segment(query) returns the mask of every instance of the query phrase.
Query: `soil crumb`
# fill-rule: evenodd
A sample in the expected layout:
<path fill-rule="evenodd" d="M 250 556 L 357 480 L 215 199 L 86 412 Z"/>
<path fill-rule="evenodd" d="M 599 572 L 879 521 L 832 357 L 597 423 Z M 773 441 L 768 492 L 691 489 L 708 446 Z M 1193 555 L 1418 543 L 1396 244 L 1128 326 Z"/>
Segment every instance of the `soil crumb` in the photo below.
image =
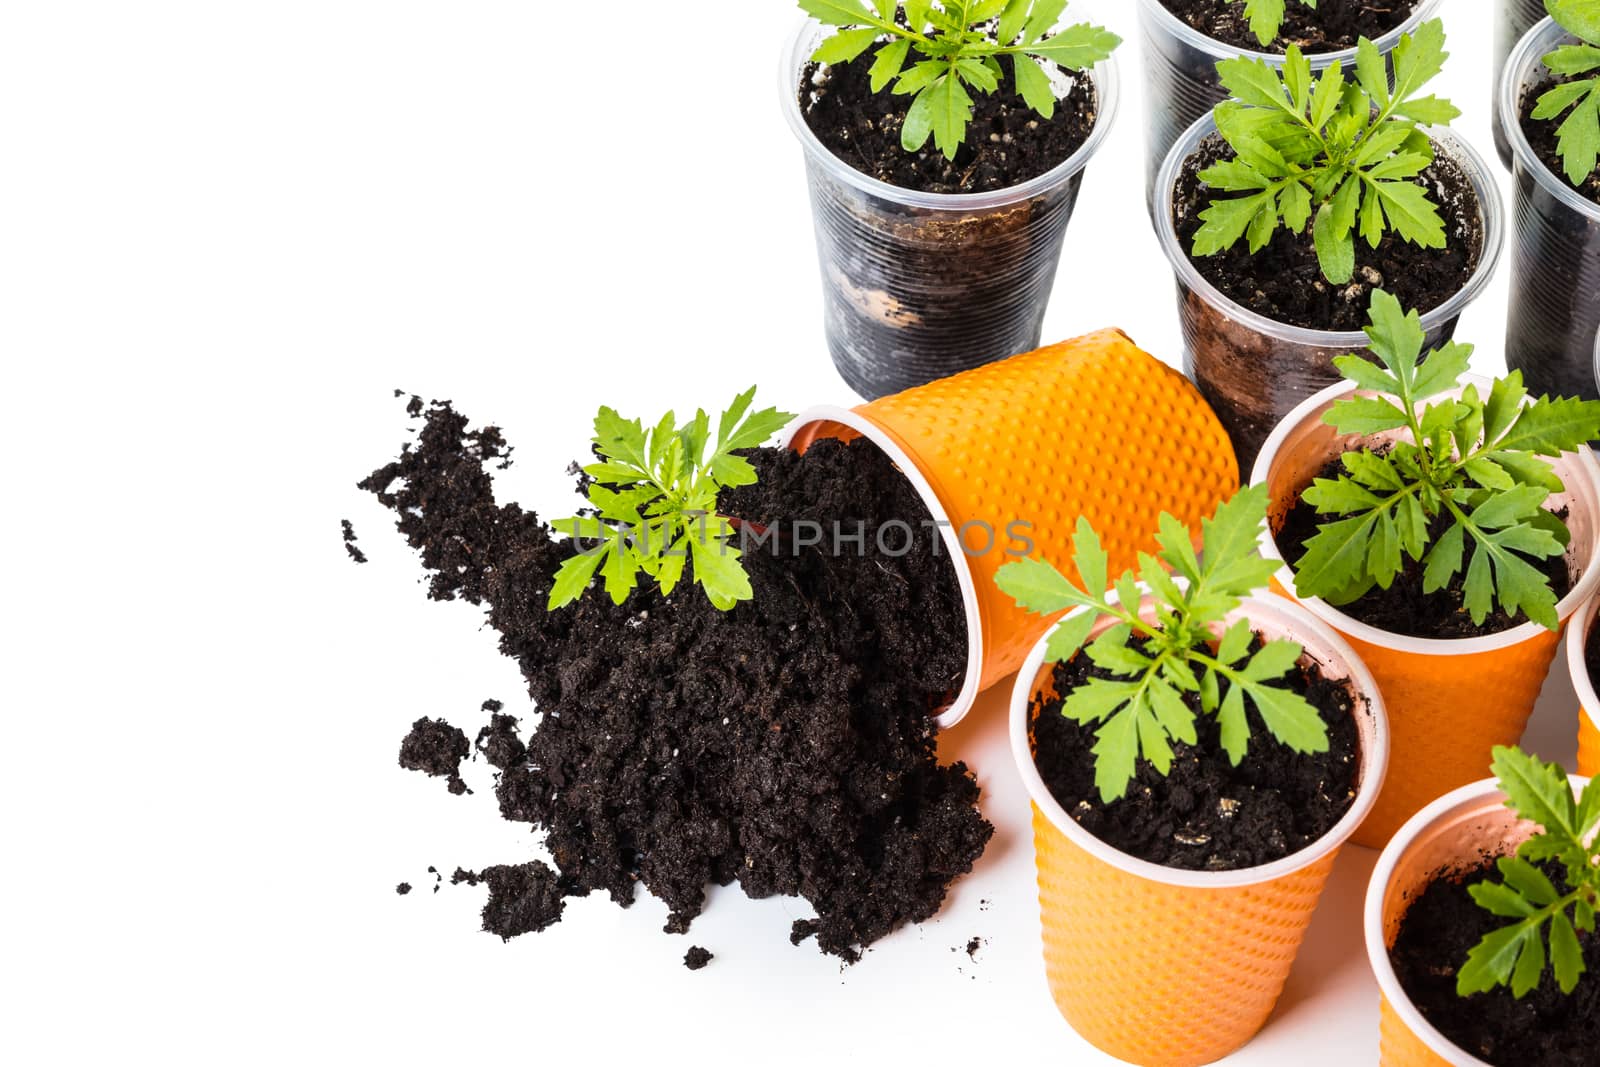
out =
<path fill-rule="evenodd" d="M 357 564 L 363 564 L 368 561 L 366 556 L 356 544 L 357 538 L 350 520 L 344 519 L 341 523 L 344 546 L 350 558 Z"/>
<path fill-rule="evenodd" d="M 994 831 L 978 810 L 979 785 L 963 763 L 939 764 L 931 715 L 960 684 L 966 665 L 965 616 L 953 569 L 925 506 L 891 461 L 868 442 L 817 441 L 802 458 L 789 450 L 753 449 L 759 484 L 723 494 L 723 511 L 762 528 L 803 518 L 865 531 L 866 552 L 833 554 L 787 542 L 746 553 L 754 599 L 721 613 L 688 581 L 672 598 L 641 587 L 618 606 L 596 588 L 563 612 L 545 610 L 555 571 L 575 551 L 532 512 L 495 501 L 491 471 L 509 465 L 509 445 L 496 427 L 475 429 L 446 402 L 412 406 L 423 425 L 399 457 L 360 483 L 395 513 L 397 528 L 421 555 L 431 598 L 483 605 L 504 653 L 518 662 L 540 717 L 531 734 L 518 736 L 516 719 L 494 706 L 477 747 L 500 771 L 496 794 L 502 817 L 541 828 L 560 879 L 537 877 L 543 915 L 553 910 L 548 893 L 606 892 L 620 907 L 632 904 L 639 884 L 669 905 L 668 931 L 683 933 L 705 905 L 707 885 L 737 882 L 750 897 L 802 896 L 817 915 L 793 924 L 791 941 L 815 937 L 820 948 L 853 963 L 864 948 L 903 925 L 933 916 L 954 879 L 969 871 Z M 915 532 L 909 550 L 893 558 L 873 552 L 874 532 L 892 521 Z M 470 746 L 457 731 L 445 752 L 458 761 Z"/>
<path fill-rule="evenodd" d="M 701 946 L 693 946 L 686 953 L 684 959 L 684 966 L 691 971 L 697 971 L 702 969 L 714 958 L 714 954 Z"/>
<path fill-rule="evenodd" d="M 406 882 L 401 882 L 396 887 L 396 894 L 403 896 L 409 894 L 412 890 L 412 886 Z"/>
<path fill-rule="evenodd" d="M 446 777 L 449 791 L 456 795 L 470 792 L 459 774 L 460 763 L 470 755 L 471 748 L 465 733 L 442 719 L 431 719 L 418 718 L 402 742 L 399 757 L 399 764 L 403 769 L 420 771 L 432 777 Z"/>
<path fill-rule="evenodd" d="M 475 873 L 457 867 L 451 878 L 451 884 L 488 885 L 489 895 L 482 911 L 482 929 L 507 941 L 518 936 L 543 930 L 560 920 L 565 906 L 565 894 L 555 872 L 543 862 L 533 861 L 516 866 L 496 865 Z"/>
<path fill-rule="evenodd" d="M 970 959 L 975 959 L 978 952 L 985 942 L 981 937 L 973 936 L 966 944 L 964 950 Z"/>

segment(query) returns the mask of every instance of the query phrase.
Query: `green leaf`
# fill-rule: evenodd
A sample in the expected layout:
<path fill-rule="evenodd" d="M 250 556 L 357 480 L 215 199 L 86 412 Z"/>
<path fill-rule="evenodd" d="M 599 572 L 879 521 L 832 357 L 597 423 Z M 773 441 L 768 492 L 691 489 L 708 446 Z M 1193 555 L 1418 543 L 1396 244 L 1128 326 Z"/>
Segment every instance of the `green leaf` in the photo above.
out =
<path fill-rule="evenodd" d="M 1297 592 L 1303 597 L 1317 597 L 1334 601 L 1359 580 L 1364 571 L 1367 549 L 1376 521 L 1375 514 L 1370 512 L 1321 524 L 1316 534 L 1307 541 L 1305 553 L 1297 565 L 1295 575 Z"/>
<path fill-rule="evenodd" d="M 1537 908 L 1512 888 L 1507 885 L 1489 882 L 1481 882 L 1468 887 L 1468 892 L 1479 906 L 1497 916 L 1511 918 L 1524 918 L 1534 915 Z"/>
<path fill-rule="evenodd" d="M 578 554 L 569 558 L 558 568 L 547 604 L 547 610 L 555 611 L 577 600 L 589 585 L 602 559 L 602 553 L 596 552 L 591 554 Z"/>
<path fill-rule="evenodd" d="M 1028 53 L 1047 59 L 1066 69 L 1083 70 L 1107 59 L 1121 43 L 1121 38 L 1102 27 L 1077 23 L 1046 39 L 1028 43 L 1025 47 Z"/>
<path fill-rule="evenodd" d="M 1421 24 L 1413 34 L 1404 34 L 1392 53 L 1394 72 L 1394 98 L 1403 100 L 1411 98 L 1428 82 L 1441 73 L 1450 53 L 1445 51 L 1446 33 L 1443 20 L 1436 17 Z"/>
<path fill-rule="evenodd" d="M 1521 408 L 1512 428 L 1496 442 L 1496 450 L 1531 452 L 1537 455 L 1552 457 L 1575 451 L 1600 435 L 1600 401 L 1589 401 L 1576 398 L 1556 398 L 1542 397 L 1531 405 Z"/>
<path fill-rule="evenodd" d="M 871 91 L 877 93 L 882 91 L 902 73 L 912 44 L 909 40 L 900 40 L 888 44 L 877 52 L 873 65 L 870 69 Z"/>
<path fill-rule="evenodd" d="M 1093 753 L 1095 757 L 1095 782 L 1103 802 L 1109 803 L 1124 796 L 1135 774 L 1139 750 L 1138 707 L 1130 705 L 1103 725 L 1097 732 Z"/>
<path fill-rule="evenodd" d="M 1493 750 L 1491 767 L 1499 788 L 1507 797 L 1507 805 L 1521 817 L 1540 825 L 1546 834 L 1562 841 L 1578 841 L 1581 835 L 1578 830 L 1576 803 L 1565 771 L 1558 764 L 1545 762 L 1514 747 L 1498 746 Z"/>
<path fill-rule="evenodd" d="M 1053 117 L 1057 101 L 1049 77 L 1036 61 L 1023 53 L 1012 56 L 1015 83 L 1019 94 L 1029 107 L 1046 119 Z"/>
<path fill-rule="evenodd" d="M 996 572 L 996 585 L 1024 609 L 1040 615 L 1052 615 L 1070 607 L 1097 604 L 1095 599 L 1081 592 L 1053 566 L 1042 560 L 1029 557 L 1004 564 Z"/>
<path fill-rule="evenodd" d="M 1347 284 L 1354 277 L 1355 257 L 1354 243 L 1348 225 L 1340 226 L 1341 213 L 1334 203 L 1324 205 L 1316 214 L 1313 233 L 1314 244 L 1322 274 L 1335 285 Z M 1345 189 L 1354 187 L 1347 183 Z"/>
<path fill-rule="evenodd" d="M 1426 556 L 1424 574 L 1424 594 L 1430 594 L 1446 588 L 1461 569 L 1464 553 L 1465 530 L 1458 522 L 1450 526 L 1437 540 Z"/>
<path fill-rule="evenodd" d="M 639 572 L 639 561 L 637 556 L 620 541 L 612 541 L 606 550 L 600 572 L 606 591 L 616 605 L 621 605 L 633 589 Z"/>
<path fill-rule="evenodd" d="M 1391 402 L 1380 397 L 1359 397 L 1340 401 L 1331 406 L 1324 416 L 1324 422 L 1338 430 L 1341 434 L 1370 435 L 1405 427 L 1409 421 L 1404 411 Z"/>
<path fill-rule="evenodd" d="M 1538 927 L 1534 927 L 1524 938 L 1523 950 L 1514 971 L 1511 984 L 1513 995 L 1520 999 L 1537 988 L 1546 965 L 1546 954 L 1543 940 L 1539 935 Z"/>
<path fill-rule="evenodd" d="M 1363 40 L 1358 43 L 1356 70 L 1357 81 L 1363 91 L 1373 104 L 1382 109 L 1390 100 L 1390 78 L 1388 64 L 1373 42 L 1369 40 Z"/>
<path fill-rule="evenodd" d="M 1546 8 L 1559 25 L 1570 33 L 1594 44 L 1600 44 L 1600 5 L 1593 0 L 1546 0 Z"/>
<path fill-rule="evenodd" d="M 1527 944 L 1530 931 L 1520 925 L 1502 928 L 1487 935 L 1472 950 L 1457 976 L 1457 994 L 1463 997 L 1489 992 L 1499 987 L 1510 983 L 1513 969 Z M 1537 931 L 1531 931 L 1536 938 Z"/>
<path fill-rule="evenodd" d="M 1515 856 L 1504 856 L 1496 862 L 1506 884 L 1523 897 L 1532 907 L 1541 908 L 1555 903 L 1561 897 L 1551 881 L 1541 870 L 1525 860 Z"/>
<path fill-rule="evenodd" d="M 1141 683 L 1134 681 L 1104 679 L 1096 677 L 1070 691 L 1063 702 L 1063 713 L 1067 718 L 1084 725 L 1090 725 L 1100 722 L 1131 701 L 1140 690 Z"/>
<path fill-rule="evenodd" d="M 1243 700 L 1243 688 L 1231 684 L 1222 700 L 1218 714 L 1220 733 L 1219 741 L 1233 766 L 1239 766 L 1248 753 L 1250 728 Z"/>
<path fill-rule="evenodd" d="M 1210 256 L 1231 248 L 1245 235 L 1258 215 L 1265 213 L 1275 215 L 1276 201 L 1274 192 L 1269 189 L 1255 195 L 1224 199 L 1215 199 L 1199 214 L 1203 225 L 1197 229 L 1192 242 L 1192 253 L 1197 256 Z"/>
<path fill-rule="evenodd" d="M 1264 46 L 1272 44 L 1277 37 L 1285 17 L 1286 0 L 1245 0 L 1245 12 L 1251 30 L 1260 44 Z"/>
<path fill-rule="evenodd" d="M 1595 170 L 1600 157 L 1600 79 L 1590 83 L 1591 91 L 1585 100 L 1576 106 L 1558 128 L 1558 154 L 1562 157 L 1564 173 L 1573 185 L 1582 185 Z"/>
<path fill-rule="evenodd" d="M 1151 660 L 1131 647 L 1128 643 L 1132 628 L 1125 623 L 1109 628 L 1085 649 L 1086 655 L 1098 666 L 1114 674 L 1129 676 L 1143 676 L 1151 667 Z"/>
<path fill-rule="evenodd" d="M 936 146 L 949 159 L 953 160 L 963 141 L 972 116 L 972 99 L 960 79 L 954 76 L 945 76 L 918 96 L 916 104 L 928 99 L 928 119 Z M 911 124 L 908 116 L 907 127 Z"/>
<path fill-rule="evenodd" d="M 736 602 L 749 600 L 754 597 L 748 575 L 739 561 L 740 553 L 722 542 L 703 543 L 691 537 L 689 544 L 695 579 L 702 586 L 711 602 L 721 610 L 727 610 Z"/>
<path fill-rule="evenodd" d="M 1250 660 L 1241 673 L 1247 679 L 1254 682 L 1262 682 L 1280 680 L 1297 666 L 1304 652 L 1303 646 L 1288 640 L 1274 640 L 1265 644 Z"/>
<path fill-rule="evenodd" d="M 1253 637 L 1253 632 L 1248 619 L 1239 619 L 1227 628 L 1218 646 L 1216 657 L 1219 663 L 1230 666 L 1236 665 L 1245 655 Z"/>
<path fill-rule="evenodd" d="M 1370 185 L 1381 201 L 1388 221 L 1403 239 L 1426 248 L 1445 248 L 1447 244 L 1443 219 L 1423 188 L 1410 182 L 1396 181 L 1377 181 Z"/>
<path fill-rule="evenodd" d="M 799 6 L 804 12 L 825 25 L 844 27 L 856 26 L 871 22 L 873 15 L 854 0 L 799 0 Z"/>
<path fill-rule="evenodd" d="M 811 57 L 814 62 L 828 64 L 837 64 L 851 62 L 877 42 L 880 36 L 880 31 L 873 28 L 867 29 L 843 30 L 823 40 Z"/>
<path fill-rule="evenodd" d="M 1576 989 L 1580 979 L 1588 971 L 1582 948 L 1573 925 L 1564 912 L 1558 912 L 1552 917 L 1550 935 L 1551 961 L 1559 986 L 1564 994 L 1571 995 Z"/>
<path fill-rule="evenodd" d="M 1022 34 L 1023 43 L 1030 44 L 1035 42 L 1056 28 L 1069 0 L 1035 0 L 1033 7 Z"/>
<path fill-rule="evenodd" d="M 1264 60 L 1238 57 L 1220 61 L 1215 65 L 1220 79 L 1230 96 L 1247 105 L 1279 110 L 1291 107 L 1288 91 L 1276 70 Z M 1291 45 L 1290 55 L 1298 54 L 1298 49 Z"/>
<path fill-rule="evenodd" d="M 1159 682 L 1153 682 L 1149 691 L 1152 710 L 1167 734 L 1175 740 L 1192 746 L 1199 743 L 1194 713 L 1176 690 Z"/>
<path fill-rule="evenodd" d="M 1092 609 L 1074 613 L 1061 621 L 1050 633 L 1046 648 L 1046 660 L 1053 663 L 1066 662 L 1079 652 L 1100 615 Z"/>
<path fill-rule="evenodd" d="M 1299 753 L 1321 753 L 1329 750 L 1329 742 L 1327 727 L 1316 708 L 1298 693 L 1268 685 L 1246 684 L 1245 689 L 1268 730 L 1279 742 Z"/>
<path fill-rule="evenodd" d="M 994 39 L 1001 45 L 1008 45 L 1015 41 L 1022 30 L 1031 7 L 1031 0 L 1009 0 L 999 19 Z"/>

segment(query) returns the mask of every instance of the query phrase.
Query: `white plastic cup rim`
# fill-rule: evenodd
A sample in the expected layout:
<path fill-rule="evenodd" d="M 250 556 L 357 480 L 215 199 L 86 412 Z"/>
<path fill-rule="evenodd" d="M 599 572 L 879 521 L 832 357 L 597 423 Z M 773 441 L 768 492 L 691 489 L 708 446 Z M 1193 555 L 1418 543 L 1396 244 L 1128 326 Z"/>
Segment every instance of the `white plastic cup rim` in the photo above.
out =
<path fill-rule="evenodd" d="M 1147 15 L 1162 24 L 1164 30 L 1190 47 L 1221 59 L 1241 57 L 1264 61 L 1281 67 L 1285 61 L 1285 54 L 1240 48 L 1206 36 L 1175 15 L 1159 0 L 1138 0 Z M 1404 34 L 1413 33 L 1419 25 L 1433 16 L 1442 5 L 1443 0 L 1419 0 L 1410 16 L 1399 26 L 1374 40 L 1374 44 L 1385 54 L 1392 50 Z M 1336 62 L 1352 64 L 1357 56 L 1356 47 L 1338 51 L 1307 54 L 1314 70 L 1322 71 Z"/>
<path fill-rule="evenodd" d="M 1174 145 L 1164 161 L 1157 179 L 1155 223 L 1162 248 L 1182 284 L 1233 320 L 1258 333 L 1292 344 L 1358 350 L 1366 347 L 1368 340 L 1363 331 L 1330 331 L 1305 328 L 1279 322 L 1244 307 L 1220 291 L 1199 272 L 1179 242 L 1173 219 L 1174 190 L 1180 169 L 1205 138 L 1217 130 L 1213 114 L 1208 113 L 1195 122 Z M 1479 202 L 1483 226 L 1483 247 L 1475 271 L 1450 299 L 1420 317 L 1425 330 L 1432 331 L 1445 322 L 1460 315 L 1491 281 L 1505 244 L 1504 208 L 1498 186 L 1484 158 L 1468 143 L 1446 128 L 1429 128 L 1429 136 L 1463 168 Z"/>
<path fill-rule="evenodd" d="M 1412 654 L 1434 656 L 1461 656 L 1500 651 L 1550 632 L 1531 620 L 1499 633 L 1470 638 L 1424 638 L 1392 633 L 1361 622 L 1320 598 L 1298 596 L 1294 574 L 1278 547 L 1270 528 L 1262 543 L 1262 556 L 1282 563 L 1275 578 L 1300 605 L 1333 628 L 1367 644 Z M 1272 464 L 1292 431 L 1309 420 L 1318 409 L 1356 391 L 1355 383 L 1340 381 L 1302 402 L 1275 427 L 1259 454 L 1251 476 L 1251 484 L 1267 483 Z M 1568 619 L 1600 589 L 1600 523 L 1598 523 L 1589 568 L 1556 607 L 1558 618 Z M 1600 485 L 1600 463 L 1587 447 L 1577 454 L 1579 463 L 1587 470 L 1592 481 Z M 1477 375 L 1465 375 L 1461 382 L 1487 389 L 1490 380 Z"/>
<path fill-rule="evenodd" d="M 1597 697 L 1593 679 L 1589 675 L 1585 656 L 1587 641 L 1598 610 L 1600 606 L 1600 596 L 1589 600 L 1570 621 L 1566 638 L 1566 656 L 1572 683 L 1580 705 L 1580 713 L 1587 716 L 1596 729 L 1600 731 L 1600 697 Z"/>
<path fill-rule="evenodd" d="M 1322 621 L 1285 598 L 1259 594 L 1245 598 L 1239 610 L 1252 619 L 1292 620 L 1293 626 L 1308 632 L 1339 658 L 1339 666 L 1346 669 L 1352 691 L 1367 702 L 1374 725 L 1372 747 L 1362 751 L 1363 779 L 1351 808 L 1329 832 L 1305 848 L 1273 863 L 1230 871 L 1194 871 L 1171 868 L 1136 858 L 1111 846 L 1079 825 L 1061 806 L 1045 784 L 1035 762 L 1029 738 L 1030 706 L 1036 681 L 1045 664 L 1049 635 L 1065 621 L 1090 609 L 1082 608 L 1070 612 L 1036 643 L 1016 677 L 1009 710 L 1010 741 L 1014 762 L 1030 797 L 1055 828 L 1079 848 L 1113 868 L 1154 883 L 1196 890 L 1236 889 L 1274 882 L 1312 866 L 1342 846 L 1361 826 L 1377 802 L 1389 765 L 1390 741 L 1386 711 L 1374 677 L 1342 636 Z M 1108 595 L 1109 603 L 1119 602 L 1114 589 Z M 1148 601 L 1148 587 L 1140 583 L 1138 587 Z"/>
<path fill-rule="evenodd" d="M 1568 35 L 1553 19 L 1547 17 L 1536 25 L 1521 39 L 1508 58 L 1497 93 L 1498 114 L 1510 145 L 1516 166 L 1529 174 L 1540 187 L 1575 212 L 1595 223 L 1600 223 L 1600 204 L 1584 196 L 1561 175 L 1556 174 L 1537 156 L 1528 141 L 1521 124 L 1521 96 L 1525 74 Z"/>
<path fill-rule="evenodd" d="M 1083 144 L 1067 159 L 1046 173 L 1015 186 L 988 192 L 956 194 L 929 193 L 894 186 L 865 174 L 846 163 L 823 145 L 807 124 L 800 110 L 797 74 L 809 57 L 808 40 L 822 25 L 810 17 L 802 18 L 783 49 L 779 66 L 780 102 L 787 122 L 812 162 L 831 178 L 884 201 L 927 210 L 958 211 L 992 211 L 1018 204 L 1062 185 L 1083 170 L 1109 134 L 1119 105 L 1119 77 L 1116 54 L 1087 71 L 1098 93 L 1096 122 Z M 1081 14 L 1081 4 L 1074 8 L 1074 15 Z"/>
<path fill-rule="evenodd" d="M 1439 798 L 1408 820 L 1383 850 L 1370 880 L 1364 906 L 1364 933 L 1369 963 L 1384 997 L 1406 1026 L 1434 1053 L 1457 1067 L 1491 1067 L 1452 1043 L 1425 1019 L 1404 991 L 1394 971 L 1384 933 L 1384 900 L 1389 884 L 1401 860 L 1413 841 L 1435 823 L 1466 804 L 1500 795 L 1498 785 L 1492 778 L 1461 787 Z M 1580 791 L 1589 783 L 1587 778 L 1569 776 L 1574 789 Z"/>
<path fill-rule="evenodd" d="M 967 665 L 961 688 L 951 704 L 934 718 L 939 729 L 949 729 L 964 719 L 979 696 L 984 659 L 984 634 L 973 569 L 946 508 L 926 476 L 908 453 L 880 427 L 856 411 L 833 405 L 820 405 L 808 409 L 793 420 L 779 438 L 779 447 L 788 448 L 804 429 L 818 423 L 838 423 L 858 433 L 881 449 L 901 471 L 913 487 L 938 526 L 947 555 L 955 572 L 964 608 L 967 631 Z"/>

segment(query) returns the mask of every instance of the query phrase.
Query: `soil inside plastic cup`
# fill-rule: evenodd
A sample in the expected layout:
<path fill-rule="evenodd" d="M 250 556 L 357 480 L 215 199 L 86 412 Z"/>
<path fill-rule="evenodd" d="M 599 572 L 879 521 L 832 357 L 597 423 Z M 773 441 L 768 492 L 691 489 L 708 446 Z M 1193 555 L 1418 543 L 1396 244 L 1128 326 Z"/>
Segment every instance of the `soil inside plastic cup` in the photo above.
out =
<path fill-rule="evenodd" d="M 1088 138 L 1070 158 L 1040 177 L 994 193 L 934 194 L 900 188 L 867 176 L 833 154 L 816 138 L 800 110 L 800 79 L 825 29 L 809 19 L 798 26 L 780 65 L 781 102 L 789 125 L 804 148 L 822 284 L 826 339 L 837 370 L 855 392 L 871 400 L 1039 347 L 1042 326 L 1084 170 L 1108 134 L 1120 99 L 1115 58 L 1070 76 L 1091 78 L 1097 94 L 1097 117 Z M 1088 17 L 1076 4 L 1069 13 L 1075 19 Z"/>
<path fill-rule="evenodd" d="M 1525 96 L 1550 78 L 1541 58 L 1571 38 L 1549 18 L 1524 37 L 1509 59 L 1501 85 L 1497 110 L 1511 147 L 1514 193 L 1511 289 L 1506 338 L 1507 367 L 1522 372 L 1533 393 L 1600 398 L 1593 371 L 1595 336 L 1600 327 L 1600 207 L 1547 166 L 1532 148 L 1521 124 Z"/>

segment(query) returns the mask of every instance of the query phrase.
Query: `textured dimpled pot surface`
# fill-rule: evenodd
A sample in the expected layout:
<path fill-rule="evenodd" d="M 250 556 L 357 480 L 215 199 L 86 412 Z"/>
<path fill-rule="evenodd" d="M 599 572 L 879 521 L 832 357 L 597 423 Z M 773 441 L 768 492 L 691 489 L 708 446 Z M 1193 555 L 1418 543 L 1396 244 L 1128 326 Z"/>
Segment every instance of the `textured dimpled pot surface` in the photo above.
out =
<path fill-rule="evenodd" d="M 1297 640 L 1329 679 L 1348 678 L 1355 694 L 1361 758 L 1356 798 L 1342 822 L 1309 848 L 1267 866 L 1232 872 L 1178 871 L 1145 863 L 1119 852 L 1079 827 L 1048 791 L 1033 761 L 1030 709 L 1035 698 L 1050 693 L 1054 678 L 1041 641 L 1024 665 L 1012 696 L 1010 729 L 1013 757 L 1031 796 L 1045 973 L 1051 993 L 1064 1018 L 1080 1035 L 1109 1054 L 1144 1067 L 1187 1067 L 1214 1062 L 1248 1043 L 1266 1023 L 1282 991 L 1341 845 L 1371 809 L 1390 760 L 1386 719 L 1381 699 L 1359 697 L 1376 691 L 1370 675 L 1336 633 L 1296 606 L 1266 595 L 1248 601 L 1228 618 L 1248 617 L 1258 633 Z M 1147 597 L 1140 614 L 1153 618 L 1154 606 Z"/>
<path fill-rule="evenodd" d="M 1183 376 L 1140 349 L 1121 331 L 1105 330 L 911 389 L 854 409 L 906 454 L 929 484 L 964 544 L 975 588 L 983 648 L 980 689 L 1011 675 L 1052 621 L 1019 609 L 993 582 L 999 567 L 1017 557 L 1007 549 L 1026 547 L 1007 538 L 1013 523 L 1023 523 L 1036 555 L 1071 573 L 1071 539 L 1077 519 L 1085 516 L 1101 534 L 1114 574 L 1135 564 L 1138 551 L 1154 550 L 1159 514 L 1168 512 L 1193 528 L 1238 488 L 1238 470 L 1227 436 L 1205 402 Z M 802 416 L 792 442 L 799 448 L 817 437 L 853 435 L 849 426 Z"/>
<path fill-rule="evenodd" d="M 1372 815 L 1354 838 L 1358 844 L 1381 848 L 1412 815 L 1443 794 L 1482 777 L 1496 745 L 1514 745 L 1521 739 L 1561 640 L 1561 634 L 1530 623 L 1486 637 L 1450 640 L 1414 638 L 1387 633 L 1362 623 L 1322 600 L 1297 596 L 1292 571 L 1286 564 L 1272 581 L 1276 592 L 1299 602 L 1342 634 L 1372 671 L 1390 712 L 1395 768 Z M 1269 535 L 1263 547 L 1268 556 L 1283 559 L 1274 534 L 1299 494 L 1332 458 L 1364 442 L 1380 444 L 1399 433 L 1363 438 L 1341 435 L 1321 421 L 1329 405 L 1355 391 L 1349 384 L 1335 386 L 1311 398 L 1285 420 L 1263 451 L 1252 478 L 1269 486 Z M 1553 509 L 1565 507 L 1572 538 L 1567 557 L 1574 586 L 1557 610 L 1562 622 L 1571 619 L 1600 586 L 1600 569 L 1592 565 L 1600 548 L 1600 467 L 1588 449 L 1549 461 L 1566 488 L 1546 504 Z M 1486 393 L 1488 382 L 1469 375 L 1468 379 Z"/>

